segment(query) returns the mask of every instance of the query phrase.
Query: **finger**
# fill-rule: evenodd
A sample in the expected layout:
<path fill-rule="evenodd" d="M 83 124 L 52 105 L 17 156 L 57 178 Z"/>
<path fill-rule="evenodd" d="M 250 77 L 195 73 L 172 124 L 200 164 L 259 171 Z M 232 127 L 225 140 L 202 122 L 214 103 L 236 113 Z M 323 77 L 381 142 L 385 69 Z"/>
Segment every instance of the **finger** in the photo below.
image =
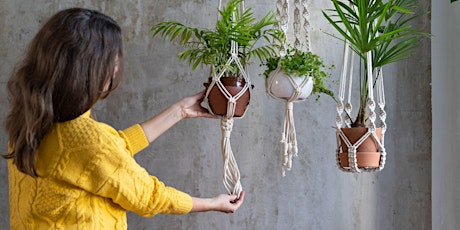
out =
<path fill-rule="evenodd" d="M 203 117 L 212 118 L 218 118 L 218 116 L 216 115 L 211 114 L 208 110 L 208 109 L 205 108 L 201 106 L 201 112 L 199 112 L 199 115 Z"/>
<path fill-rule="evenodd" d="M 197 115 L 197 117 L 213 118 L 218 118 L 218 116 L 210 114 L 211 113 L 203 112 L 199 112 L 198 110 Z"/>
<path fill-rule="evenodd" d="M 230 203 L 235 204 L 239 201 L 239 200 L 238 196 L 234 194 L 231 194 L 229 198 L 230 199 Z"/>
<path fill-rule="evenodd" d="M 244 200 L 245 192 L 243 189 L 240 193 L 240 195 L 238 199 L 239 200 L 242 202 Z"/>
<path fill-rule="evenodd" d="M 196 96 L 198 100 L 202 100 L 205 96 L 205 92 L 207 91 L 203 90 L 198 93 L 193 96 Z"/>
<path fill-rule="evenodd" d="M 240 192 L 240 196 L 234 200 L 233 201 L 232 203 L 239 205 L 238 206 L 242 204 L 244 200 L 244 197 L 245 193 L 246 192 L 242 191 Z"/>
<path fill-rule="evenodd" d="M 237 200 L 237 195 L 233 194 L 229 194 L 228 197 L 228 198 L 231 202 Z"/>
<path fill-rule="evenodd" d="M 204 93 L 203 92 L 199 92 L 199 93 L 194 94 L 186 98 L 192 101 L 198 101 L 196 102 L 202 101 L 204 97 Z"/>
<path fill-rule="evenodd" d="M 236 212 L 236 211 L 242 204 L 244 200 L 244 191 L 240 192 L 240 196 L 238 197 L 235 195 L 229 195 L 231 205 L 227 213 L 232 213 Z"/>

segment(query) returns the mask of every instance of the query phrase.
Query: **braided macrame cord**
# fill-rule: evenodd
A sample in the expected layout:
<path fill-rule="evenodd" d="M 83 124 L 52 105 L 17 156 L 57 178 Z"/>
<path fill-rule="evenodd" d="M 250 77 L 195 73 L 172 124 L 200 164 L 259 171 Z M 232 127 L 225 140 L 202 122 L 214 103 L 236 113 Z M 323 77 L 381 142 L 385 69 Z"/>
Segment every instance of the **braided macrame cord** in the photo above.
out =
<path fill-rule="evenodd" d="M 221 120 L 222 141 L 221 142 L 223 162 L 223 184 L 229 193 L 239 196 L 242 190 L 242 186 L 240 180 L 240 174 L 236 159 L 232 150 L 230 139 L 234 121 L 234 119 L 243 118 L 246 112 L 246 109 L 241 117 L 235 117 L 236 103 L 239 98 L 248 91 L 251 93 L 251 85 L 250 78 L 246 71 L 245 66 L 243 66 L 238 56 L 238 43 L 232 40 L 231 43 L 230 58 L 222 69 L 215 70 L 215 67 L 211 67 L 212 80 L 207 89 L 203 101 L 210 113 L 215 115 L 209 103 L 209 96 L 212 89 L 216 86 L 225 97 L 227 100 L 227 110 L 226 115 L 219 115 Z M 228 68 L 232 64 L 236 64 L 242 77 L 243 77 L 245 83 L 242 89 L 234 95 L 229 92 L 220 80 L 223 76 Z M 244 0 L 240 4 L 240 10 L 244 11 Z M 219 11 L 222 7 L 222 0 L 219 0 Z"/>
<path fill-rule="evenodd" d="M 386 113 L 384 109 L 385 105 L 385 100 L 382 68 L 376 68 L 376 82 L 373 77 L 374 71 L 372 64 L 372 52 L 366 54 L 367 64 L 367 81 L 368 95 L 366 107 L 368 118 L 366 124 L 367 132 L 363 135 L 354 143 L 351 142 L 341 129 L 344 128 L 349 128 L 352 122 L 349 116 L 352 112 L 351 96 L 353 79 L 353 60 L 354 54 L 350 52 L 351 48 L 348 42 L 344 42 L 344 49 L 343 63 L 340 80 L 337 106 L 336 129 L 337 141 L 336 160 L 338 168 L 345 172 L 359 173 L 364 172 L 374 172 L 381 171 L 384 167 L 386 159 L 386 151 L 384 145 L 384 137 L 386 130 Z M 371 138 L 378 146 L 377 152 L 380 152 L 380 159 L 378 167 L 358 167 L 357 150 L 367 138 Z M 378 109 L 382 132 L 380 140 L 376 132 L 376 119 L 374 93 L 374 81 L 375 83 Z M 348 149 L 348 167 L 342 167 L 341 162 L 340 153 L 343 152 L 342 143 L 345 143 Z M 344 106 L 345 96 L 347 93 L 347 100 Z M 348 78 L 348 88 L 346 87 Z"/>
<path fill-rule="evenodd" d="M 282 100 L 285 104 L 285 109 L 283 130 L 281 138 L 282 148 L 282 157 L 281 172 L 284 177 L 286 170 L 291 170 L 293 157 L 298 156 L 298 151 L 297 142 L 293 112 L 293 106 L 294 102 L 303 101 L 311 94 L 313 87 L 313 78 L 310 76 L 301 77 L 291 76 L 284 73 L 279 66 L 275 70 L 271 72 L 267 80 L 267 92 L 272 98 Z M 292 23 L 293 27 L 293 34 L 294 40 L 293 45 L 296 49 L 310 51 L 310 45 L 309 32 L 310 28 L 309 17 L 309 13 L 307 8 L 308 0 L 294 0 L 294 8 L 293 12 L 294 20 Z M 277 0 L 276 8 L 276 12 L 279 22 L 276 26 L 289 38 L 289 29 L 291 14 L 289 0 Z M 275 92 L 273 87 L 281 80 L 285 81 L 287 79 L 291 88 L 293 89 L 291 95 L 286 95 L 280 96 L 280 94 Z M 284 57 L 287 53 L 287 42 L 283 42 L 280 46 L 281 47 L 279 53 L 280 57 Z M 304 33 L 300 30 L 303 26 Z"/>

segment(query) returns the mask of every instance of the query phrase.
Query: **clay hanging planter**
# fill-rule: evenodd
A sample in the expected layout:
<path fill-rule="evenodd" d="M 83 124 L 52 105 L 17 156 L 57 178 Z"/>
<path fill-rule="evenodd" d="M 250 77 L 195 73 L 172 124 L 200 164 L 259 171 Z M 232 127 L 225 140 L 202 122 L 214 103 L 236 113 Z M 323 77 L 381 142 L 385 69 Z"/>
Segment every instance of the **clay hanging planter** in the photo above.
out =
<path fill-rule="evenodd" d="M 224 116 L 227 114 L 227 108 L 228 100 L 222 92 L 215 84 L 209 93 L 208 98 L 210 108 L 215 115 Z M 220 81 L 224 86 L 229 93 L 233 96 L 237 94 L 242 90 L 246 83 L 244 77 L 220 77 Z M 241 117 L 245 112 L 250 100 L 250 90 L 246 90 L 241 97 L 237 98 L 236 105 L 234 117 Z M 211 84 L 212 78 L 208 78 L 208 82 L 203 84 L 207 90 L 210 84 Z M 250 86 L 253 88 L 253 85 Z"/>
<path fill-rule="evenodd" d="M 359 168 L 365 168 L 363 167 L 372 168 L 379 167 L 381 154 L 382 153 L 378 152 L 379 145 L 372 135 L 371 135 L 364 140 L 364 141 L 357 149 L 356 157 L 357 159 L 357 164 Z M 356 143 L 368 130 L 368 128 L 360 127 L 355 127 L 351 128 L 341 128 L 342 131 L 347 138 L 350 142 L 352 144 Z M 348 147 L 346 143 L 340 138 L 341 144 L 342 152 L 339 153 L 340 163 L 340 167 L 349 167 L 348 152 Z M 376 128 L 375 132 L 380 141 L 382 137 L 382 128 Z"/>
<path fill-rule="evenodd" d="M 299 77 L 295 76 L 296 77 L 291 77 L 282 71 L 277 71 L 275 70 L 270 73 L 270 77 L 267 79 L 266 83 L 267 92 L 273 96 L 280 99 L 289 100 L 294 94 L 297 87 L 301 86 L 302 82 L 308 77 L 309 78 L 306 83 L 302 88 L 297 100 L 305 100 L 311 93 L 313 89 L 313 81 L 312 77 L 304 76 Z"/>

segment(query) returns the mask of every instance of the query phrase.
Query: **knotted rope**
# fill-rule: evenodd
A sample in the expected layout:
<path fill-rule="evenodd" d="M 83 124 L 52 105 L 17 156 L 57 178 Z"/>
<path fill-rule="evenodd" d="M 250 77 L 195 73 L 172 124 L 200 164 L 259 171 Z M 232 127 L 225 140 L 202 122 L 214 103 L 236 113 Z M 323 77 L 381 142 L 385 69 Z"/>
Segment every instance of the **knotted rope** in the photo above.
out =
<path fill-rule="evenodd" d="M 384 145 L 384 137 L 386 130 L 386 113 L 384 109 L 385 105 L 385 100 L 382 67 L 376 68 L 376 81 L 373 80 L 374 70 L 372 63 L 373 58 L 371 50 L 366 53 L 367 85 L 367 97 L 366 109 L 367 117 L 366 122 L 367 132 L 356 141 L 356 143 L 352 144 L 341 129 L 343 126 L 349 128 L 352 122 L 350 117 L 352 110 L 351 98 L 353 73 L 353 59 L 354 55 L 350 52 L 351 48 L 349 43 L 345 40 L 344 45 L 343 65 L 341 72 L 339 91 L 338 95 L 336 123 L 337 144 L 336 157 L 337 166 L 343 171 L 348 172 L 370 172 L 381 171 L 384 167 L 386 159 L 386 151 Z M 358 147 L 368 138 L 373 138 L 378 145 L 378 150 L 380 153 L 379 167 L 366 168 L 368 167 L 358 168 L 356 155 Z M 348 158 L 349 168 L 341 167 L 339 154 L 342 150 L 341 144 L 342 140 L 347 145 L 348 151 Z M 381 126 L 382 132 L 380 140 L 376 133 L 376 119 L 374 93 L 374 83 L 375 83 L 377 99 L 377 104 L 379 108 L 379 118 L 381 122 Z M 343 101 L 345 97 L 345 91 L 347 79 L 347 75 L 349 76 L 348 89 L 348 96 L 346 106 L 343 105 Z M 345 124 L 344 125 L 342 116 L 344 111 L 346 112 Z M 348 71 L 348 66 L 351 69 Z"/>
<path fill-rule="evenodd" d="M 285 176 L 285 170 L 291 170 L 293 157 L 298 156 L 298 151 L 295 127 L 293 113 L 293 103 L 299 101 L 306 99 L 311 92 L 313 87 L 313 78 L 305 76 L 300 84 L 294 80 L 294 76 L 286 75 L 286 77 L 294 89 L 290 97 L 280 98 L 273 94 L 271 88 L 276 80 L 275 77 L 282 72 L 280 66 L 271 73 L 268 79 L 267 92 L 271 97 L 285 101 L 284 128 L 281 136 L 282 150 L 282 159 L 281 170 L 282 176 Z M 309 17 L 310 15 L 307 8 L 308 4 L 306 0 L 295 0 L 294 3 L 295 7 L 293 12 L 294 16 L 293 28 L 294 32 L 294 47 L 300 50 L 305 49 L 310 52 L 309 28 L 310 29 Z M 290 21 L 290 7 L 289 0 L 278 0 L 276 5 L 277 7 L 277 17 L 280 22 L 276 26 L 283 31 L 288 39 L 288 33 Z M 279 54 L 283 58 L 286 54 L 287 46 L 285 41 L 280 46 L 281 48 Z M 305 33 L 302 33 L 301 28 L 303 26 Z M 299 17 L 302 13 L 303 20 Z M 304 87 L 309 87 L 309 89 L 304 90 Z"/>
<path fill-rule="evenodd" d="M 285 101 L 285 110 L 283 126 L 283 131 L 281 136 L 282 150 L 282 159 L 281 170 L 282 176 L 285 176 L 285 170 L 291 170 L 292 166 L 292 158 L 298 156 L 298 150 L 296 134 L 294 118 L 293 106 L 294 102 L 296 102 L 307 99 L 305 94 L 309 94 L 312 90 L 313 86 L 313 82 L 312 77 L 307 77 L 303 78 L 301 84 L 296 83 L 293 76 L 285 75 L 294 89 L 290 97 L 286 98 L 281 98 L 274 95 L 270 89 L 276 80 L 276 76 L 282 73 L 281 69 L 279 66 L 276 70 L 271 73 L 268 79 L 268 85 L 269 87 L 267 91 L 268 94 L 275 99 L 279 99 Z"/>
<path fill-rule="evenodd" d="M 229 193 L 239 196 L 242 190 L 242 186 L 240 180 L 240 174 L 236 159 L 231 148 L 230 136 L 233 126 L 237 100 L 248 90 L 251 92 L 251 84 L 249 76 L 246 72 L 245 68 L 242 64 L 238 56 L 238 43 L 235 41 L 231 41 L 230 57 L 222 69 L 214 71 L 212 66 L 212 81 L 208 87 L 203 101 L 212 115 L 214 114 L 209 103 L 208 97 L 213 87 L 215 84 L 227 99 L 227 114 L 221 117 L 221 121 L 222 139 L 221 146 L 223 161 L 223 184 Z M 241 90 L 235 95 L 231 95 L 219 79 L 223 76 L 231 64 L 236 64 L 239 70 L 245 81 L 245 84 Z M 239 11 L 244 11 L 244 1 L 241 1 L 239 7 Z M 219 0 L 219 10 L 222 10 L 222 0 Z M 243 118 L 246 111 L 244 111 L 243 115 L 238 118 Z M 233 18 L 237 17 L 234 13 Z"/>
<path fill-rule="evenodd" d="M 275 24 L 275 28 L 280 29 L 286 35 L 287 35 L 290 19 L 289 7 L 289 3 L 288 0 L 278 0 L 276 6 L 276 14 L 278 21 L 280 22 Z M 280 56 L 282 57 L 286 55 L 287 49 L 286 44 L 287 43 L 283 42 L 280 47 Z"/>
<path fill-rule="evenodd" d="M 384 136 L 386 129 L 386 114 L 384 110 L 385 104 L 385 99 L 383 81 L 383 75 L 380 67 L 377 70 L 376 90 L 379 109 L 379 117 L 381 122 L 382 134 L 381 140 L 376 133 L 376 119 L 374 93 L 373 89 L 374 85 L 372 61 L 372 53 L 370 52 L 366 53 L 367 64 L 367 81 L 368 95 L 366 107 L 366 111 L 368 115 L 366 126 L 368 128 L 366 133 L 359 138 L 353 145 L 342 130 L 343 122 L 343 112 L 345 111 L 347 115 L 345 119 L 345 127 L 349 128 L 351 123 L 349 116 L 352 112 L 351 93 L 353 74 L 353 54 L 350 54 L 350 49 L 349 44 L 345 41 L 344 48 L 343 64 L 339 87 L 338 100 L 336 111 L 337 111 L 336 124 L 337 143 L 336 158 L 337 165 L 342 171 L 349 172 L 354 172 L 358 173 L 363 172 L 370 172 L 381 171 L 384 167 L 386 159 L 386 151 L 384 145 Z M 381 153 L 379 167 L 368 168 L 364 167 L 362 168 L 358 167 L 356 154 L 359 146 L 369 137 L 374 139 L 374 140 L 378 145 L 378 151 Z M 348 159 L 349 167 L 347 168 L 341 166 L 339 153 L 342 151 L 341 142 L 343 142 L 347 145 L 348 151 Z M 347 75 L 349 76 L 348 89 L 348 95 L 347 102 L 345 106 L 343 104 L 347 79 Z M 348 66 L 350 69 L 348 73 Z M 351 60 L 349 64 L 349 59 Z"/>
<path fill-rule="evenodd" d="M 224 172 L 223 179 L 223 183 L 225 187 L 231 194 L 235 194 L 239 196 L 239 195 L 242 190 L 242 186 L 240 182 L 240 174 L 237 163 L 230 145 L 230 138 L 234 120 L 233 118 L 228 118 L 224 117 L 221 119 L 222 141 L 222 146 L 223 166 Z"/>
<path fill-rule="evenodd" d="M 310 51 L 310 39 L 309 35 L 310 27 L 310 14 L 308 10 L 308 1 L 306 0 L 295 0 L 294 3 L 295 6 L 294 11 L 294 17 L 293 26 L 295 39 L 294 44 L 295 47 L 301 47 L 303 43 L 304 44 L 305 44 L 306 51 Z M 303 24 L 304 32 L 306 33 L 301 33 L 301 28 L 300 28 Z M 300 15 L 302 15 L 302 19 L 301 17 Z"/>

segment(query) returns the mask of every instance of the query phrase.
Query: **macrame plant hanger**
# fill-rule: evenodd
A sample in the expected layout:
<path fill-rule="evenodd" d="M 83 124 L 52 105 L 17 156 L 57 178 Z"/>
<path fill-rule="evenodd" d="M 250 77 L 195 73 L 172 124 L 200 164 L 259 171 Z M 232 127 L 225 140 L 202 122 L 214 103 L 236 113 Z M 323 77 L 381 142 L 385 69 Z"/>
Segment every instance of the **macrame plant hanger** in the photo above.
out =
<path fill-rule="evenodd" d="M 288 76 L 287 74 L 290 83 L 294 89 L 292 95 L 288 98 L 282 98 L 275 96 L 271 90 L 270 90 L 275 81 L 274 75 L 278 74 L 281 70 L 280 66 L 269 75 L 267 86 L 267 93 L 273 98 L 282 100 L 285 104 L 284 125 L 281 141 L 282 145 L 282 159 L 281 170 L 282 176 L 285 176 L 285 170 L 291 170 L 293 157 L 298 156 L 298 151 L 296 134 L 293 113 L 293 103 L 304 100 L 308 97 L 300 98 L 304 87 L 309 87 L 309 95 L 313 86 L 313 80 L 311 76 L 305 78 L 299 83 L 294 80 L 294 76 Z M 300 50 L 310 51 L 310 42 L 309 33 L 310 27 L 309 16 L 309 12 L 307 8 L 308 2 L 307 0 L 294 0 L 294 21 L 292 22 L 294 35 L 294 42 L 293 47 Z M 276 26 L 281 30 L 282 30 L 286 37 L 286 41 L 288 40 L 290 19 L 291 14 L 289 0 L 277 0 L 276 8 L 276 12 L 279 22 Z M 280 46 L 279 57 L 284 57 L 287 53 L 288 45 L 284 41 Z M 305 33 L 302 33 L 301 26 L 303 26 Z"/>
<path fill-rule="evenodd" d="M 211 72 L 213 76 L 210 84 L 206 91 L 205 97 L 203 101 L 210 113 L 214 114 L 209 103 L 208 97 L 213 87 L 216 86 L 228 100 L 227 107 L 227 114 L 223 116 L 220 116 L 221 122 L 222 140 L 221 144 L 223 161 L 223 184 L 230 194 L 234 194 L 238 196 L 242 190 L 242 186 L 240 180 L 240 172 L 235 157 L 231 148 L 230 138 L 235 118 L 243 118 L 246 112 L 245 110 L 243 115 L 239 117 L 234 117 L 237 100 L 248 90 L 251 91 L 251 84 L 249 76 L 246 72 L 245 68 L 240 61 L 238 54 L 238 43 L 235 41 L 231 41 L 230 57 L 223 68 L 215 68 L 213 65 Z M 237 94 L 233 95 L 225 88 L 220 79 L 232 63 L 236 64 L 245 81 L 245 85 Z M 244 11 L 244 0 L 240 4 L 240 11 Z M 219 10 L 222 10 L 222 0 L 219 0 Z M 234 13 L 233 18 L 238 17 Z"/>
<path fill-rule="evenodd" d="M 384 87 L 383 82 L 383 73 L 381 67 L 375 69 L 376 81 L 373 77 L 374 73 L 374 69 L 372 65 L 372 51 L 366 52 L 367 68 L 367 81 L 368 95 L 366 108 L 368 116 L 366 124 L 367 132 L 353 144 L 341 130 L 342 127 L 350 128 L 352 122 L 349 116 L 352 112 L 353 107 L 351 101 L 353 74 L 353 60 L 355 55 L 351 50 L 350 44 L 345 40 L 344 45 L 343 65 L 341 71 L 337 107 L 336 127 L 337 143 L 336 157 L 337 165 L 342 171 L 356 173 L 381 171 L 384 167 L 386 159 L 386 151 L 384 145 L 384 138 L 387 126 L 385 120 L 386 120 Z M 372 138 L 378 145 L 377 151 L 381 153 L 379 167 L 358 167 L 357 156 L 357 148 L 368 138 Z M 375 84 L 380 123 L 382 131 L 381 141 L 376 134 L 376 119 L 374 93 L 374 84 Z M 344 142 L 348 148 L 348 167 L 342 167 L 341 164 L 339 154 L 343 151 L 341 142 Z M 347 101 L 344 106 L 344 100 L 347 93 Z M 348 77 L 348 89 L 346 87 Z"/>

